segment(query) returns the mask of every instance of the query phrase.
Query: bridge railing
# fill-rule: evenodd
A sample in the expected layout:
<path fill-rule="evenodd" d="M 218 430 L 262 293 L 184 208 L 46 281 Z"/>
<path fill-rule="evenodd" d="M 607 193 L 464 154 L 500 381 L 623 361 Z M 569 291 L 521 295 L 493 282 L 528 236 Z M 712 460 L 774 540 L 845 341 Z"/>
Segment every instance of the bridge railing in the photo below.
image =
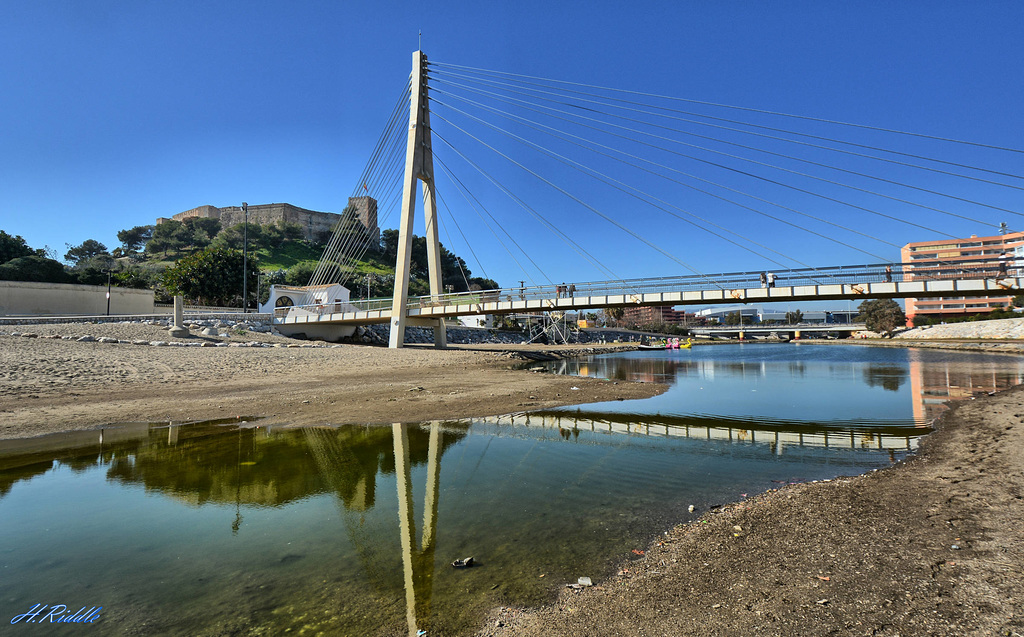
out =
<path fill-rule="evenodd" d="M 991 258 L 948 260 L 921 260 L 908 263 L 882 263 L 764 271 L 749 271 L 589 282 L 574 282 L 551 285 L 529 286 L 410 297 L 407 304 L 410 309 L 423 309 L 441 306 L 460 307 L 501 302 L 532 301 L 550 302 L 561 298 L 621 296 L 640 302 L 643 295 L 694 291 L 721 290 L 727 293 L 740 289 L 826 285 L 852 285 L 870 283 L 930 280 L 971 279 L 1017 276 L 1015 259 L 995 259 Z M 370 312 L 391 310 L 392 298 L 378 298 L 340 303 L 294 306 L 297 311 L 318 315 L 347 312 Z M 275 317 L 285 317 L 292 308 L 275 308 Z"/>

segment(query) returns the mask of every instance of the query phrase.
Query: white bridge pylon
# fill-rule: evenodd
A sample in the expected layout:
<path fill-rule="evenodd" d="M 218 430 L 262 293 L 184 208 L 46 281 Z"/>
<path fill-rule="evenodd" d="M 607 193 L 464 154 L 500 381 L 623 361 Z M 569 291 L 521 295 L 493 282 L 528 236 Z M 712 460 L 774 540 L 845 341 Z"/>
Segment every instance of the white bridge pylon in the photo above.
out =
<path fill-rule="evenodd" d="M 440 254 L 437 225 L 433 167 L 427 88 L 424 71 L 426 57 L 421 50 L 413 53 L 413 65 L 411 81 L 410 122 L 403 187 L 402 208 L 398 242 L 394 292 L 390 318 L 389 348 L 399 348 L 403 346 L 406 325 L 409 321 L 408 310 L 408 295 L 415 206 L 416 182 L 422 181 L 430 295 L 440 296 L 442 288 Z M 446 346 L 446 331 L 443 318 L 431 319 L 427 324 L 434 326 L 435 346 L 441 348 Z"/>

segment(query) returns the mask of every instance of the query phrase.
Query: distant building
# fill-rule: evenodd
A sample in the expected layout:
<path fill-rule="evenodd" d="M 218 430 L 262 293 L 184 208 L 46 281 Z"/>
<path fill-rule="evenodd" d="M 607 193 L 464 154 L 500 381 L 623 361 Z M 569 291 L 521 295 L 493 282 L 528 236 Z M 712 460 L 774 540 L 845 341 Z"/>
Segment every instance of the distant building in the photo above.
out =
<path fill-rule="evenodd" d="M 988 278 L 1000 276 L 1000 256 L 1005 250 L 1010 258 L 1016 260 L 1009 265 L 1007 274 L 1015 274 L 1024 264 L 1024 232 L 1013 232 L 1002 235 L 908 243 L 901 250 L 901 258 L 905 275 L 908 280 L 913 280 L 916 271 L 926 276 L 961 270 L 973 270 Z M 1008 307 L 1013 296 L 1009 291 L 1006 295 L 986 297 L 973 297 L 907 298 L 905 312 L 909 325 L 917 315 L 943 319 L 989 312 L 994 309 Z"/>
<path fill-rule="evenodd" d="M 648 325 L 668 324 L 673 325 L 694 324 L 696 315 L 684 311 L 676 310 L 670 306 L 629 306 L 624 308 L 622 320 L 627 324 Z"/>
<path fill-rule="evenodd" d="M 341 214 L 308 210 L 286 203 L 248 205 L 248 219 L 250 223 L 269 225 L 282 221 L 295 224 L 302 228 L 304 238 L 311 241 L 321 242 L 325 240 L 342 218 Z M 217 207 L 210 205 L 204 205 L 173 215 L 171 219 L 179 221 L 192 217 L 212 218 L 220 220 L 222 227 L 228 227 L 245 222 L 245 214 L 240 206 Z M 371 196 L 349 197 L 348 205 L 354 208 L 357 220 L 367 232 L 368 240 L 373 243 L 379 242 L 379 229 L 377 225 L 377 202 Z M 157 218 L 157 224 L 167 221 L 167 218 Z"/>

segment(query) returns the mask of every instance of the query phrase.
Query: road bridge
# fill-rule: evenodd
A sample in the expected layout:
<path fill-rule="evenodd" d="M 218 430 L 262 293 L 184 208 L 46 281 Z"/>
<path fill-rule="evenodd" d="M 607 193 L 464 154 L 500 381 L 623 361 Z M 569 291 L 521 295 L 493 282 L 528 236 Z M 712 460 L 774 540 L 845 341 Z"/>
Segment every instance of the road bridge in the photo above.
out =
<path fill-rule="evenodd" d="M 831 334 L 838 334 L 846 338 L 856 332 L 867 330 L 865 323 L 825 324 L 818 323 L 812 324 L 759 324 L 731 325 L 697 326 L 690 328 L 691 333 L 696 336 L 745 339 L 750 338 L 767 337 L 773 334 L 790 339 L 797 339 L 802 337 L 821 338 Z"/>

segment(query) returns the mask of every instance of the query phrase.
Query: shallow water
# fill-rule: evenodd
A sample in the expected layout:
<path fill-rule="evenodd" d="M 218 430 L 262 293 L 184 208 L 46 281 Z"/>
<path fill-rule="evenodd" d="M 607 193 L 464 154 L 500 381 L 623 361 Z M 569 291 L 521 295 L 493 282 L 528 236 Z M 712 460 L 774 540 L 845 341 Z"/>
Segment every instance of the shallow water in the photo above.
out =
<path fill-rule="evenodd" d="M 498 418 L 395 426 L 286 429 L 217 423 L 167 426 L 141 425 L 0 444 L 0 626 L 37 604 L 103 607 L 100 619 L 88 629 L 97 634 L 279 634 L 285 631 L 350 635 L 408 633 L 412 625 L 433 635 L 467 633 L 493 605 L 539 604 L 579 576 L 604 577 L 671 524 L 697 516 L 714 504 L 737 500 L 783 483 L 854 474 L 889 465 L 914 449 L 943 393 L 962 396 L 1020 383 L 1024 370 L 1019 358 L 875 348 L 754 345 L 602 357 L 563 366 L 591 376 L 669 381 L 670 392 L 648 401 L 618 402 Z M 475 567 L 454 570 L 451 561 L 473 555 Z M 47 634 L 43 627 L 18 623 L 29 634 Z"/>

